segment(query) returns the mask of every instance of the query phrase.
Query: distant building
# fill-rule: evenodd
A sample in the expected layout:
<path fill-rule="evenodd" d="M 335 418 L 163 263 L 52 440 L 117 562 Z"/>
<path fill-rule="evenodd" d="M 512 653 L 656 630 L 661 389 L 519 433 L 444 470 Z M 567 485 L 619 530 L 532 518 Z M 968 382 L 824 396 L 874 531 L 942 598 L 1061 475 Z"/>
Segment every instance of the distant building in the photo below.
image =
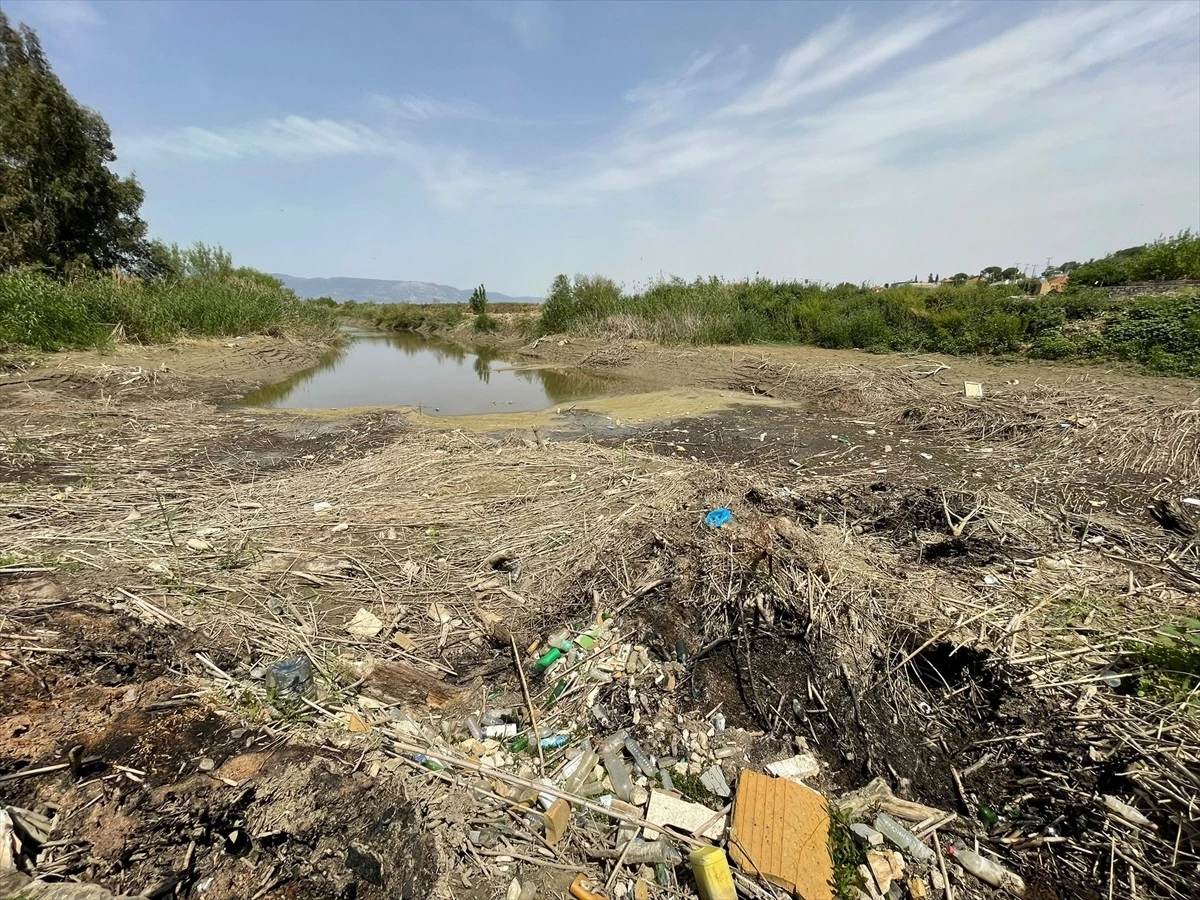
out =
<path fill-rule="evenodd" d="M 1051 278 L 1041 284 L 1040 294 L 1045 295 L 1051 293 L 1056 293 L 1064 291 L 1068 281 L 1068 275 L 1058 275 Z"/>

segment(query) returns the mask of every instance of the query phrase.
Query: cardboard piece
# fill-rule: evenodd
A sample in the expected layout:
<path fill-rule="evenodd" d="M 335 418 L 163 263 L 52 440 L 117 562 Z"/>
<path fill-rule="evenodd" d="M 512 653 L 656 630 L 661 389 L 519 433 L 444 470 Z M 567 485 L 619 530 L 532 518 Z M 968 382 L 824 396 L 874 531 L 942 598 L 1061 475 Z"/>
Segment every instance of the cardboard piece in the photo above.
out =
<path fill-rule="evenodd" d="M 772 777 L 743 769 L 737 786 L 729 842 L 730 854 L 735 864 L 749 875 L 759 874 L 803 900 L 833 900 L 833 865 L 829 849 L 829 812 L 824 796 L 792 780 Z"/>

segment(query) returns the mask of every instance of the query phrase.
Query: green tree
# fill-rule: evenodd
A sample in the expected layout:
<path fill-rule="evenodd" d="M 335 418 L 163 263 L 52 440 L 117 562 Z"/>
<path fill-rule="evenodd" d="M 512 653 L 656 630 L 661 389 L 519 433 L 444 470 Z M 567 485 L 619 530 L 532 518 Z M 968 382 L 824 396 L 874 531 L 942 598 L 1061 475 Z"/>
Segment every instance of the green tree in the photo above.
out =
<path fill-rule="evenodd" d="M 23 265 L 37 265 L 60 273 L 81 268 L 134 270 L 147 257 L 146 226 L 138 214 L 144 194 L 133 176 L 122 178 L 107 167 L 115 158 L 109 127 L 98 113 L 76 102 L 53 72 L 34 31 L 26 26 L 14 28 L 0 10 L 0 271 Z"/>
<path fill-rule="evenodd" d="M 966 273 L 960 272 L 951 277 L 954 284 L 959 285 L 966 283 L 971 277 Z"/>
<path fill-rule="evenodd" d="M 469 300 L 469 309 L 478 316 L 486 315 L 487 299 L 486 290 L 483 284 L 479 284 L 474 290 Z"/>
<path fill-rule="evenodd" d="M 1007 267 L 1001 274 L 1001 279 L 1005 281 L 1013 281 L 1019 278 L 1020 274 L 1020 270 L 1016 267 Z"/>
<path fill-rule="evenodd" d="M 1003 269 L 997 266 L 990 266 L 983 269 L 980 274 L 980 277 L 989 282 L 994 282 L 1001 279 Z"/>

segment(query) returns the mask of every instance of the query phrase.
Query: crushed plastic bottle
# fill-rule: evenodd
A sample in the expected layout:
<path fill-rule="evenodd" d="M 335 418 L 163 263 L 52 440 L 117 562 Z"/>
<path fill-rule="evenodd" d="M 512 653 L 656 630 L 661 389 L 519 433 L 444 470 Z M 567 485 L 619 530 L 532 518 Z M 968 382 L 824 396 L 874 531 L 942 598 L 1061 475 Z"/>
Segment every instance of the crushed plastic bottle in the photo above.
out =
<path fill-rule="evenodd" d="M 303 697 L 311 697 L 314 687 L 312 663 L 305 654 L 299 654 L 293 657 L 278 661 L 267 668 L 264 678 L 267 691 L 282 701 L 297 701 Z"/>
<path fill-rule="evenodd" d="M 555 749 L 565 746 L 570 740 L 570 734 L 559 733 L 540 739 L 539 744 L 544 749 Z"/>
<path fill-rule="evenodd" d="M 627 735 L 624 740 L 624 745 L 629 754 L 643 774 L 651 778 L 656 775 L 658 770 L 651 759 L 640 746 L 632 737 Z"/>
<path fill-rule="evenodd" d="M 558 647 L 553 647 L 540 657 L 536 664 L 536 668 L 539 673 L 544 673 L 560 659 L 562 655 L 562 651 Z"/>
<path fill-rule="evenodd" d="M 599 755 L 593 750 L 585 749 L 582 753 L 568 764 L 563 771 L 564 777 L 562 785 L 565 792 L 574 794 L 578 793 L 584 782 L 591 776 L 594 769 L 599 760 Z"/>
<path fill-rule="evenodd" d="M 1014 897 L 1023 898 L 1026 893 L 1026 885 L 1021 878 L 999 864 L 968 849 L 958 850 L 951 846 L 946 850 L 964 869 L 991 886 L 1001 888 Z"/>
<path fill-rule="evenodd" d="M 635 841 L 627 850 L 623 850 L 625 862 L 633 865 L 665 863 L 678 866 L 682 861 L 682 855 L 668 840 L 655 840 L 653 841 Z"/>
<path fill-rule="evenodd" d="M 874 828 L 881 833 L 895 846 L 919 862 L 927 862 L 935 859 L 935 854 L 928 846 L 913 835 L 888 814 L 884 812 L 880 812 L 874 821 Z"/>
<path fill-rule="evenodd" d="M 442 763 L 425 755 L 417 752 L 413 757 L 415 761 L 428 770 L 436 772 L 444 771 L 445 767 Z"/>
<path fill-rule="evenodd" d="M 659 770 L 661 782 L 663 789 L 668 792 L 673 792 L 674 790 L 673 780 L 669 771 L 666 767 Z"/>
<path fill-rule="evenodd" d="M 1105 807 L 1130 823 L 1146 827 L 1152 830 L 1157 830 L 1157 826 L 1140 811 L 1112 795 L 1104 795 L 1102 799 Z"/>
<path fill-rule="evenodd" d="M 592 706 L 591 712 L 593 716 L 602 727 L 608 728 L 612 728 L 612 721 L 610 713 L 603 704 L 598 702 Z"/>
<path fill-rule="evenodd" d="M 615 753 L 611 752 L 603 755 L 604 766 L 612 783 L 613 791 L 621 801 L 630 802 L 633 787 L 629 772 L 624 763 Z"/>

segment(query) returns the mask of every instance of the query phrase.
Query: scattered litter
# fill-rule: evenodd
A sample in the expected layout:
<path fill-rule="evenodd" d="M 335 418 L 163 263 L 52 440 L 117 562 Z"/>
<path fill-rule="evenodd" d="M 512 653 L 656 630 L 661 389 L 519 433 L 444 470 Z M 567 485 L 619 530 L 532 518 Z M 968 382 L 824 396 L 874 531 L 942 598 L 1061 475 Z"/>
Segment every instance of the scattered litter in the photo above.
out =
<path fill-rule="evenodd" d="M 1125 803 L 1113 795 L 1104 795 L 1102 799 L 1104 806 L 1131 824 L 1147 827 L 1152 830 L 1157 830 L 1157 825 L 1137 809 Z"/>
<path fill-rule="evenodd" d="M 662 791 L 652 790 L 650 794 L 649 805 L 645 815 L 646 821 L 656 826 L 672 826 L 686 832 L 718 841 L 724 831 L 727 817 L 719 814 L 706 806 L 678 798 Z M 652 829 L 647 829 L 648 836 Z"/>
<path fill-rule="evenodd" d="M 313 680 L 313 668 L 311 662 L 305 654 L 299 655 L 277 662 L 268 667 L 264 677 L 265 685 L 269 695 L 275 695 L 277 699 L 295 701 L 311 695 L 315 686 Z"/>
<path fill-rule="evenodd" d="M 807 778 L 812 778 L 820 773 L 820 765 L 815 756 L 809 753 L 802 753 L 785 760 L 769 763 L 765 766 L 769 773 L 777 777 L 784 778 L 801 783 Z"/>
<path fill-rule="evenodd" d="M 186 543 L 187 547 L 196 551 L 206 551 L 212 549 L 212 545 L 209 542 L 199 538 L 189 538 Z"/>
<path fill-rule="evenodd" d="M 689 865 L 696 882 L 702 900 L 737 900 L 737 893 L 724 850 L 712 846 L 695 849 L 689 855 Z"/>
<path fill-rule="evenodd" d="M 952 846 L 947 849 L 947 853 L 970 873 L 991 886 L 1001 888 L 1014 897 L 1023 898 L 1026 894 L 1026 885 L 1020 877 L 999 864 L 968 849 L 958 850 Z"/>
<path fill-rule="evenodd" d="M 350 526 L 346 523 L 340 523 L 335 525 L 330 529 L 331 533 L 337 534 L 338 533 L 345 532 Z"/>
<path fill-rule="evenodd" d="M 876 817 L 873 824 L 875 829 L 883 834 L 888 841 L 908 855 L 920 862 L 927 862 L 935 858 L 935 854 L 931 849 L 902 826 L 886 812 L 880 812 Z"/>
<path fill-rule="evenodd" d="M 326 501 L 322 501 L 313 504 L 313 513 L 321 513 L 332 509 L 333 504 Z"/>
<path fill-rule="evenodd" d="M 761 876 L 806 900 L 832 900 L 833 865 L 829 848 L 829 812 L 825 799 L 818 792 L 790 780 L 771 777 L 745 769 L 739 777 L 733 811 L 729 845 L 733 861 L 743 871 Z"/>
<path fill-rule="evenodd" d="M 731 795 L 731 790 L 722 770 L 719 765 L 714 765 L 700 776 L 701 783 L 711 792 L 719 797 L 726 798 Z"/>
<path fill-rule="evenodd" d="M 715 528 L 719 528 L 725 525 L 732 520 L 734 514 L 728 509 L 723 507 L 712 510 L 705 516 L 705 524 L 710 527 Z"/>
<path fill-rule="evenodd" d="M 921 452 L 919 455 L 926 460 L 933 460 L 933 455 L 929 453 L 925 452 Z"/>
<path fill-rule="evenodd" d="M 1182 503 L 1192 506 L 1200 507 L 1200 498 L 1186 497 L 1182 499 Z"/>
<path fill-rule="evenodd" d="M 345 626 L 346 632 L 355 637 L 364 638 L 374 638 L 382 631 L 384 624 L 379 618 L 364 608 L 360 608 Z"/>
<path fill-rule="evenodd" d="M 973 381 L 964 381 L 964 395 L 969 398 L 982 398 L 984 395 L 984 388 L 982 383 Z"/>

